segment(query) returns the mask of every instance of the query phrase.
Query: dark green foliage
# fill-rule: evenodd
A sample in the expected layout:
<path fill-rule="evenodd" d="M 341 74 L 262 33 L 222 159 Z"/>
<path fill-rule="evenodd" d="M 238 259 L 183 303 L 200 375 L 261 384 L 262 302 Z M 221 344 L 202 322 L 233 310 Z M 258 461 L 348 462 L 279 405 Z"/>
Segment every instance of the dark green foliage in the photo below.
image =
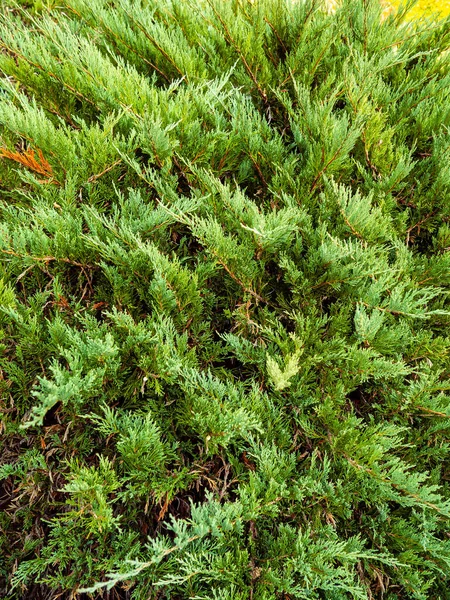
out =
<path fill-rule="evenodd" d="M 449 383 L 450 265 L 450 21 L 408 23 L 404 10 L 383 20 L 376 0 L 348 0 L 332 15 L 318 1 L 264 0 L 84 0 L 3 2 L 0 19 L 0 154 L 0 414 L 0 576 L 1 598 L 92 598 L 256 600 L 288 599 L 443 599 L 450 597 Z"/>

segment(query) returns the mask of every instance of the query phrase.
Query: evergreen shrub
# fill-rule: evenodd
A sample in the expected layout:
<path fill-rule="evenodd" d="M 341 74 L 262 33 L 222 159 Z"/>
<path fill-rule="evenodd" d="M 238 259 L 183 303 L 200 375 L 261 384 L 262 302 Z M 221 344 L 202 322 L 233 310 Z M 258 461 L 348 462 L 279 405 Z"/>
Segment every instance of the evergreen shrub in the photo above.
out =
<path fill-rule="evenodd" d="M 407 22 L 407 6 L 386 16 L 376 0 L 347 0 L 332 13 L 317 0 L 70 0 L 34 2 L 3 0 L 0 12 L 0 170 L 0 409 L 1 413 L 0 520 L 0 595 L 7 600 L 73 598 L 155 600 L 450 599 L 449 479 L 450 261 L 450 20 Z"/>

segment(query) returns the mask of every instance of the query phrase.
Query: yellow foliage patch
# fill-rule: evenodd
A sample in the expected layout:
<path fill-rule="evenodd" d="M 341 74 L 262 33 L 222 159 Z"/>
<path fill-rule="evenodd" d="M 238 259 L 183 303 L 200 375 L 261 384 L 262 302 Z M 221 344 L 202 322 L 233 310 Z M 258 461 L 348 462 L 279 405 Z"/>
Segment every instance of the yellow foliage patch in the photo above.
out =
<path fill-rule="evenodd" d="M 415 18 L 423 15 L 427 15 L 440 14 L 440 16 L 446 16 L 450 14 L 450 0 L 419 0 L 415 7 L 410 11 L 410 16 Z M 399 0 L 393 0 L 392 3 L 394 6 L 398 6 L 400 4 Z"/>

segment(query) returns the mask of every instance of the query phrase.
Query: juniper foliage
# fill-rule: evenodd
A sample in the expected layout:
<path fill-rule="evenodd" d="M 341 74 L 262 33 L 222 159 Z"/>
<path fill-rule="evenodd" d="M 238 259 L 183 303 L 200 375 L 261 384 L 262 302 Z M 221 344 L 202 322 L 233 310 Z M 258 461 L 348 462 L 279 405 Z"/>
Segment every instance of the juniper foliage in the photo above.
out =
<path fill-rule="evenodd" d="M 450 565 L 449 404 L 450 168 L 450 20 L 407 22 L 407 5 L 385 19 L 376 0 L 347 0 L 331 15 L 318 0 L 71 0 L 15 3 L 3 0 L 0 19 L 1 169 L 0 202 L 0 388 L 1 400 L 0 575 L 3 598 L 150 598 L 235 600 L 384 598 L 388 600 L 448 598 Z"/>

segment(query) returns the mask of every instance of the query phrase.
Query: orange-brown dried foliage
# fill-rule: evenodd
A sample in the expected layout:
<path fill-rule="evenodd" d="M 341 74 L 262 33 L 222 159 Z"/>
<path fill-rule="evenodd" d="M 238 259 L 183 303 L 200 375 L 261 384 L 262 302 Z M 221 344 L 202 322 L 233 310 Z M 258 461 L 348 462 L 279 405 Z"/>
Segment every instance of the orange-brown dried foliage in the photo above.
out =
<path fill-rule="evenodd" d="M 43 155 L 42 151 L 38 148 L 37 153 L 37 157 L 34 149 L 29 148 L 22 152 L 15 152 L 4 147 L 0 147 L 0 157 L 6 158 L 22 165 L 32 171 L 46 178 L 39 183 L 48 183 L 60 185 L 54 176 L 52 167 Z"/>

